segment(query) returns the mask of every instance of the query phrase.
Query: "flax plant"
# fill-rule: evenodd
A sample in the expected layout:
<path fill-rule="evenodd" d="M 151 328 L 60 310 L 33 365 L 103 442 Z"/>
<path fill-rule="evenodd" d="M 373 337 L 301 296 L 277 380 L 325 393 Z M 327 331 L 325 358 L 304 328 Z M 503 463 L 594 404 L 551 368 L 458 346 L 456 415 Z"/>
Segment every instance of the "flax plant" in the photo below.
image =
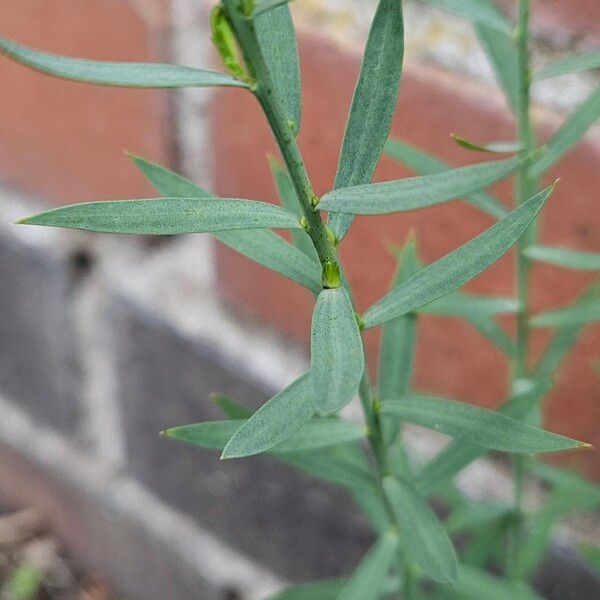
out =
<path fill-rule="evenodd" d="M 277 595 L 278 600 L 373 600 L 386 597 L 411 598 L 537 598 L 529 581 L 550 540 L 552 523 L 567 513 L 600 505 L 600 489 L 576 475 L 538 463 L 534 455 L 580 448 L 587 445 L 541 429 L 541 402 L 553 386 L 553 373 L 587 323 L 600 319 L 598 281 L 573 306 L 540 315 L 532 315 L 528 275 L 537 260 L 572 269 L 600 270 L 600 255 L 543 246 L 537 243 L 536 220 L 556 186 L 540 187 L 541 176 L 571 148 L 600 116 L 600 89 L 587 100 L 540 150 L 530 113 L 530 88 L 535 79 L 600 67 L 599 53 L 568 59 L 532 75 L 530 67 L 529 0 L 518 0 L 518 23 L 512 23 L 487 0 L 428 0 L 432 4 L 471 20 L 495 68 L 515 114 L 519 137 L 512 143 L 481 143 L 454 136 L 466 149 L 511 155 L 457 169 L 397 140 L 387 140 L 398 97 L 404 50 L 404 23 L 401 0 L 380 0 L 373 18 L 339 156 L 339 164 L 333 190 L 317 197 L 296 138 L 301 128 L 300 71 L 294 26 L 288 3 L 283 0 L 219 0 L 211 14 L 212 39 L 224 66 L 223 72 L 163 64 L 112 63 L 69 58 L 41 52 L 0 37 L 0 52 L 16 61 L 50 75 L 93 84 L 143 88 L 236 87 L 257 98 L 282 156 L 270 161 L 282 206 L 241 198 L 221 198 L 168 169 L 135 156 L 131 160 L 157 190 L 159 198 L 69 205 L 23 219 L 20 223 L 113 233 L 166 235 L 209 232 L 222 243 L 313 292 L 315 301 L 311 332 L 311 369 L 254 412 L 228 398 L 214 397 L 225 419 L 181 426 L 163 432 L 167 437 L 221 452 L 221 458 L 232 460 L 268 453 L 292 467 L 348 490 L 369 520 L 376 540 L 356 570 L 346 578 L 294 586 Z M 398 268 L 389 293 L 359 315 L 337 253 L 356 216 L 419 210 L 461 198 L 496 219 L 490 228 L 429 266 L 420 261 L 416 236 L 410 238 L 398 254 Z M 512 362 L 513 379 L 506 400 L 496 412 L 413 390 L 412 375 L 417 326 L 429 314 L 454 315 L 477 329 Z M 491 451 L 510 453 L 515 467 L 515 504 L 473 503 L 451 483 L 458 471 Z M 517 298 L 467 295 L 460 288 L 516 247 Z M 405 422 L 436 430 L 454 438 L 449 446 L 424 466 L 410 460 L 404 442 Z M 522 501 L 524 480 L 533 473 L 547 481 L 553 491 L 538 513 L 527 514 Z M 386 152 L 418 173 L 413 177 L 379 183 L 370 182 L 385 146 Z M 382 328 L 377 382 L 372 382 L 367 373 L 362 331 Z M 528 340 L 533 327 L 551 327 L 556 333 L 538 364 L 532 367 Z M 515 205 L 510 210 L 484 190 L 513 174 L 516 179 Z M 365 425 L 348 421 L 340 412 L 359 395 Z M 515 340 L 494 321 L 500 314 L 512 314 L 518 326 Z M 450 516 L 442 521 L 428 504 L 432 496 L 445 500 Z M 485 569 L 498 557 L 504 565 L 505 578 L 490 575 Z M 455 550 L 452 538 L 459 533 L 466 541 Z M 290 230 L 290 243 L 274 231 Z M 586 548 L 592 563 L 597 550 Z"/>

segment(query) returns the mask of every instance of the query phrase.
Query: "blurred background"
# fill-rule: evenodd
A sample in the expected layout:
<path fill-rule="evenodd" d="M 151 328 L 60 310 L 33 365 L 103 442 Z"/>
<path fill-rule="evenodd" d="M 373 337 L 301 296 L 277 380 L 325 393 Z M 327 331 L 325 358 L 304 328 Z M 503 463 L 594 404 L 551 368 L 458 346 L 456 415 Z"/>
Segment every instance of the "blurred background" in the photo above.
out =
<path fill-rule="evenodd" d="M 219 417 L 208 395 L 218 391 L 255 407 L 307 369 L 311 294 L 204 236 L 133 238 L 16 227 L 10 223 L 44 207 L 93 200 L 154 197 L 124 151 L 169 166 L 219 195 L 277 201 L 266 156 L 277 152 L 256 102 L 242 90 L 120 90 L 55 80 L 0 59 L 0 512 L 13 517 L 15 508 L 36 507 L 39 513 L 19 514 L 20 539 L 47 541 L 44 527 L 56 534 L 76 566 L 69 568 L 81 598 L 258 600 L 285 582 L 345 574 L 359 561 L 372 537 L 346 493 L 315 482 L 266 458 L 220 463 L 217 456 L 160 439 L 158 432 L 170 426 Z M 515 131 L 510 112 L 469 23 L 411 0 L 406 3 L 407 54 L 393 136 L 430 152 L 455 166 L 487 158 L 458 147 L 449 136 L 452 131 L 478 141 L 509 139 Z M 21 43 L 67 55 L 110 60 L 169 62 L 220 68 L 211 47 L 208 16 L 212 0 L 6 0 L 0 4 L 0 34 Z M 318 194 L 331 188 L 340 144 L 374 4 L 373 0 L 298 0 L 293 7 L 301 51 L 304 106 L 300 143 Z M 461 201 L 417 213 L 358 219 L 340 250 L 362 310 L 385 293 L 395 266 L 389 247 L 401 245 L 411 229 L 416 232 L 424 260 L 433 261 L 493 224 L 491 219 Z M 502 354 L 475 330 L 456 319 L 432 316 L 420 321 L 416 387 L 491 408 L 506 397 L 508 366 Z M 600 252 L 600 131 L 597 126 L 547 177 L 563 179 L 541 222 L 543 242 Z M 546 425 L 554 431 L 600 445 L 600 378 L 592 366 L 600 360 L 600 329 L 589 326 L 560 372 L 546 410 Z M 595 0 L 539 0 L 533 3 L 536 64 L 600 46 L 600 4 Z M 600 77 L 592 71 L 534 84 L 535 121 L 546 138 L 598 84 Z M 534 274 L 534 302 L 539 310 L 562 306 L 575 298 L 592 278 L 539 265 Z M 504 463 L 483 461 L 466 470 L 460 482 L 475 497 L 507 497 L 512 491 Z M 467 287 L 473 292 L 512 295 L 514 287 L 510 254 Z M 589 477 L 600 481 L 599 451 L 569 453 L 557 459 Z M 598 539 L 600 525 L 592 515 L 560 532 L 564 539 Z M 444 441 L 416 429 L 409 434 L 413 446 L 429 457 Z M 376 178 L 391 179 L 413 174 L 384 157 Z M 509 204 L 512 185 L 503 183 L 495 191 Z M 376 360 L 377 335 L 369 333 L 367 348 Z M 510 15 L 514 2 L 499 2 Z"/>

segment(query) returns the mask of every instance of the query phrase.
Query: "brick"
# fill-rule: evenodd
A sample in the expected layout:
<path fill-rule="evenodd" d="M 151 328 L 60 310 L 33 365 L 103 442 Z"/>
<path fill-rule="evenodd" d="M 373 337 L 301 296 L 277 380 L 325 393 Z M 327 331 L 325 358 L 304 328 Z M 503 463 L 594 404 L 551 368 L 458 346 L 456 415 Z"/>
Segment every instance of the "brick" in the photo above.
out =
<path fill-rule="evenodd" d="M 479 156 L 457 147 L 447 135 L 454 130 L 476 140 L 508 138 L 514 130 L 503 101 L 484 88 L 432 69 L 406 65 L 393 135 L 428 150 L 457 166 L 478 160 Z M 393 260 L 386 250 L 386 244 L 401 244 L 412 227 L 418 232 L 423 256 L 430 263 L 492 225 L 491 219 L 463 203 L 457 202 L 414 213 L 358 219 L 340 251 L 355 289 L 361 311 L 384 294 L 393 270 Z M 332 185 L 345 119 L 359 65 L 359 57 L 317 37 L 304 36 L 301 41 L 304 112 L 300 143 L 318 194 L 325 192 Z M 425 318 L 419 333 L 416 384 L 421 388 L 493 407 L 504 397 L 509 368 L 501 354 L 467 326 L 451 318 Z M 276 149 L 255 101 L 247 95 L 220 90 L 214 102 L 217 187 L 221 195 L 276 200 L 264 154 Z M 600 185 L 600 172 L 596 167 L 600 151 L 597 138 L 592 137 L 563 160 L 545 180 L 561 175 L 561 185 L 544 214 L 541 228 L 543 241 L 596 252 L 600 247 L 600 214 L 592 208 L 596 205 L 595 191 Z M 313 300 L 308 293 L 221 247 L 218 254 L 220 282 L 224 295 L 233 306 L 296 338 L 307 342 Z M 596 403 L 600 382 L 589 363 L 599 353 L 597 326 L 586 331 L 566 367 L 561 371 L 560 384 L 550 400 L 549 425 L 553 430 L 597 443 L 600 417 Z M 560 306 L 574 298 L 591 277 L 540 266 L 534 276 L 534 302 L 536 310 Z M 466 288 L 474 292 L 513 295 L 512 256 L 508 255 Z M 596 452 L 567 454 L 563 459 L 574 461 L 600 478 Z M 376 176 L 380 180 L 399 178 L 410 173 L 385 158 Z M 540 116 L 545 139 L 558 119 Z M 372 358 L 376 352 L 377 334 L 369 332 L 366 345 Z M 511 185 L 504 183 L 494 189 L 508 202 Z M 537 347 L 544 335 L 535 337 Z"/>
<path fill-rule="evenodd" d="M 0 78 L 4 84 L 0 106 L 0 176 L 4 181 L 62 204 L 94 199 L 141 197 L 151 193 L 151 188 L 138 177 L 123 153 L 124 148 L 165 163 L 169 161 L 168 110 L 169 91 L 128 90 L 78 84 L 46 77 L 0 57 Z M 96 59 L 141 61 L 166 60 L 163 50 L 160 17 L 165 5 L 163 0 L 132 3 L 119 0 L 90 0 L 84 3 L 68 0 L 50 5 L 42 0 L 23 0 L 19 2 L 4 2 L 0 8 L 1 34 L 22 43 L 53 52 Z"/>
<path fill-rule="evenodd" d="M 70 304 L 70 287 L 67 265 L 10 238 L 0 236 L 0 340 L 0 393 L 5 394 L 25 408 L 39 422 L 53 427 L 65 435 L 73 436 L 77 429 L 80 410 L 78 404 L 79 372 Z"/>
<path fill-rule="evenodd" d="M 256 385 L 246 374 L 199 342 L 183 339 L 166 325 L 121 300 L 114 307 L 123 416 L 129 459 L 129 469 L 136 478 L 176 509 L 189 515 L 224 541 L 292 580 L 340 575 L 351 570 L 367 548 L 371 537 L 362 518 L 346 493 L 302 476 L 268 457 L 221 462 L 215 452 L 207 452 L 158 437 L 158 432 L 168 427 L 224 417 L 208 400 L 210 392 L 221 392 L 251 406 L 264 401 L 270 394 Z"/>

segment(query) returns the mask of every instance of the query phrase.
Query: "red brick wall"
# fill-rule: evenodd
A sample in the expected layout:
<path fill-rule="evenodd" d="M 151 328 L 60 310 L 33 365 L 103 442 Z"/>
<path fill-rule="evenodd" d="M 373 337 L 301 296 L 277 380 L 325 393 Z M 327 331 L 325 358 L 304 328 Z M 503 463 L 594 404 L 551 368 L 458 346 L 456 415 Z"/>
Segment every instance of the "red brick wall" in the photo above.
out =
<path fill-rule="evenodd" d="M 404 74 L 393 134 L 430 151 L 457 165 L 479 160 L 482 156 L 463 150 L 450 140 L 448 133 L 456 130 L 473 139 L 505 139 L 514 131 L 502 99 L 481 88 L 432 69 L 408 66 Z M 417 231 L 425 260 L 433 261 L 493 224 L 491 219 L 463 203 L 456 202 L 427 210 L 403 215 L 358 218 L 340 250 L 350 278 L 357 291 L 359 309 L 365 309 L 385 293 L 394 265 L 385 245 L 402 243 L 411 227 Z M 306 37 L 302 42 L 303 92 L 303 121 L 300 143 L 318 195 L 330 189 L 334 177 L 341 138 L 360 59 L 341 51 L 333 44 Z M 455 319 L 426 317 L 419 332 L 416 384 L 421 388 L 488 406 L 495 406 L 505 393 L 508 368 L 503 356 L 475 331 Z M 215 100 L 217 171 L 218 190 L 224 195 L 275 199 L 265 155 L 275 147 L 255 101 L 247 95 L 222 91 Z M 600 211 L 591 210 L 600 187 L 600 143 L 597 138 L 579 147 L 546 178 L 563 177 L 560 188 L 550 203 L 542 222 L 543 241 L 596 251 L 600 249 Z M 310 294 L 255 265 L 224 247 L 219 252 L 219 272 L 224 292 L 231 303 L 299 340 L 308 341 L 312 300 Z M 555 431 L 600 443 L 600 380 L 590 367 L 590 359 L 600 356 L 599 328 L 589 327 L 560 376 L 560 382 L 550 401 L 549 424 Z M 535 305 L 538 310 L 562 305 L 576 296 L 590 276 L 573 274 L 542 266 L 535 273 Z M 513 258 L 510 254 L 467 287 L 474 292 L 513 295 Z M 376 175 L 382 181 L 410 174 L 385 158 Z M 574 453 L 566 459 L 586 462 L 589 468 L 598 457 Z M 375 332 L 368 332 L 368 350 L 374 360 L 378 340 Z M 496 187 L 501 198 L 510 199 L 510 184 L 503 184 Z M 551 133 L 551 123 L 543 122 L 544 135 Z"/>
<path fill-rule="evenodd" d="M 167 104 L 168 92 L 109 88 L 57 80 L 31 71 L 2 58 L 0 65 L 1 96 L 0 101 L 0 177 L 5 181 L 61 204 L 90 199 L 115 198 L 149 194 L 150 190 L 135 173 L 123 153 L 124 149 L 142 153 L 157 160 L 168 161 L 169 154 Z M 83 57 L 111 60 L 156 60 L 161 54 L 161 35 L 131 3 L 120 0 L 62 0 L 58 3 L 39 0 L 20 0 L 0 3 L 0 34 L 19 42 L 54 52 Z M 155 12 L 160 6 L 160 1 L 151 3 Z"/>

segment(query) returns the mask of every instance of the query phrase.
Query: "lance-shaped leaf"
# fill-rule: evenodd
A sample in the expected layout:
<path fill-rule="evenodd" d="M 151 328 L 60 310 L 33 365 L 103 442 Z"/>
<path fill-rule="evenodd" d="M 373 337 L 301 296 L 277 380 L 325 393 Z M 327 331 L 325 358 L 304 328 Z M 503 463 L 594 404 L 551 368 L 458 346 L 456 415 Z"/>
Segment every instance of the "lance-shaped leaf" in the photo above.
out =
<path fill-rule="evenodd" d="M 357 392 L 364 369 L 364 354 L 361 336 L 351 301 L 345 288 L 323 290 L 318 296 L 312 320 L 311 347 L 311 375 L 315 408 L 322 414 L 338 411 L 349 403 Z"/>
<path fill-rule="evenodd" d="M 427 576 L 441 583 L 451 583 L 457 578 L 457 562 L 453 546 L 442 524 L 425 500 L 407 480 L 400 480 L 388 476 L 382 482 L 391 507 L 397 520 L 404 539 L 407 541 L 407 550 L 410 556 Z"/>
<path fill-rule="evenodd" d="M 577 73 L 600 68 L 600 51 L 592 51 L 578 56 L 570 56 L 552 63 L 541 69 L 534 74 L 534 80 L 540 80 L 573 73 Z"/>
<path fill-rule="evenodd" d="M 480 23 L 509 34 L 512 30 L 512 25 L 504 15 L 497 10 L 493 3 L 488 0 L 425 0 L 430 4 L 448 12 L 467 19 L 475 23 Z"/>
<path fill-rule="evenodd" d="M 60 227 L 107 233 L 168 235 L 192 233 L 205 233 L 260 228 L 274 228 L 291 229 L 300 227 L 299 221 L 296 215 L 280 207 L 263 202 L 235 199 L 205 198 L 171 198 L 94 202 L 66 206 L 50 210 L 19 221 L 20 224 Z"/>
<path fill-rule="evenodd" d="M 590 445 L 533 427 L 497 412 L 450 400 L 429 396 L 415 394 L 401 399 L 383 401 L 382 414 L 396 417 L 402 420 L 434 430 L 482 447 L 499 451 L 530 454 L 534 453 L 553 452 L 588 446 Z"/>
<path fill-rule="evenodd" d="M 215 233 L 216 239 L 256 262 L 284 276 L 317 293 L 322 289 L 321 268 L 317 263 L 308 259 L 285 240 L 270 230 L 258 230 Z M 136 156 L 130 156 L 135 164 L 160 194 L 173 197 L 212 197 L 209 193 L 185 178 L 163 167 Z M 308 237 L 302 229 L 293 229 L 292 233 Z M 294 212 L 292 208 L 285 206 L 290 212 Z M 312 247 L 309 238 L 307 243 Z"/>
<path fill-rule="evenodd" d="M 446 171 L 451 170 L 451 167 L 438 159 L 416 148 L 397 140 L 388 140 L 385 147 L 385 152 L 392 158 L 407 166 L 410 169 L 420 175 L 429 175 Z M 506 216 L 508 212 L 497 199 L 482 191 L 477 191 L 465 195 L 464 200 L 482 211 L 498 219 Z"/>
<path fill-rule="evenodd" d="M 468 139 L 455 133 L 451 133 L 450 136 L 458 145 L 468 150 L 479 152 L 483 152 L 495 154 L 513 154 L 522 151 L 522 146 L 515 142 L 491 142 L 487 143 L 477 142 Z"/>
<path fill-rule="evenodd" d="M 491 296 L 478 296 L 457 292 L 446 295 L 421 308 L 419 312 L 430 314 L 459 316 L 466 319 L 487 317 L 502 314 L 510 314 L 518 312 L 519 306 L 518 301 L 512 298 L 497 297 Z"/>
<path fill-rule="evenodd" d="M 324 195 L 318 206 L 320 210 L 335 211 L 363 215 L 371 215 L 418 210 L 462 197 L 476 191 L 481 190 L 503 179 L 518 168 L 522 161 L 518 157 L 508 160 L 487 162 L 424 176 L 415 177 L 386 182 L 336 189 Z"/>
<path fill-rule="evenodd" d="M 461 564 L 458 571 L 458 578 L 453 587 L 453 589 L 460 598 L 470 599 L 503 600 L 542 600 L 542 598 L 528 585 L 520 581 L 514 581 L 494 576 L 485 571 L 469 566 Z"/>
<path fill-rule="evenodd" d="M 270 450 L 275 453 L 297 453 L 319 449 L 355 441 L 364 437 L 363 428 L 356 424 L 336 419 L 316 419 L 306 422 L 296 433 Z M 226 446 L 230 438 L 250 420 L 239 420 L 213 421 L 176 427 L 165 431 L 164 436 L 208 449 L 221 450 Z"/>
<path fill-rule="evenodd" d="M 415 310 L 457 289 L 480 273 L 506 253 L 509 249 L 521 236 L 539 212 L 553 191 L 553 185 L 531 198 L 483 233 L 441 259 L 433 263 L 399 286 L 365 312 L 363 319 L 365 328 L 375 327 L 391 319 Z"/>
<path fill-rule="evenodd" d="M 223 73 L 177 65 L 163 64 L 113 62 L 76 59 L 38 51 L 0 37 L 0 53 L 31 68 L 53 76 L 81 82 L 102 85 L 124 87 L 157 88 L 199 87 L 220 86 L 248 87 L 247 84 Z"/>
<path fill-rule="evenodd" d="M 310 379 L 310 374 L 307 373 L 295 381 L 289 386 L 266 403 L 257 411 L 236 431 L 223 450 L 222 458 L 235 458 L 254 455 L 271 449 L 289 438 L 306 424 L 314 413 L 313 397 Z"/>
<path fill-rule="evenodd" d="M 547 151 L 531 168 L 531 177 L 538 177 L 542 175 L 568 152 L 585 134 L 591 126 L 595 124 L 600 117 L 600 85 L 566 120 L 558 130 L 551 138 L 546 145 Z"/>
<path fill-rule="evenodd" d="M 390 568 L 395 559 L 398 548 L 398 534 L 390 532 L 383 535 L 369 551 L 360 564 L 336 598 L 336 600 L 376 600 L 385 589 Z"/>
<path fill-rule="evenodd" d="M 254 24 L 259 44 L 278 98 L 282 104 L 289 123 L 289 127 L 296 133 L 300 130 L 301 108 L 301 95 L 300 72 L 296 35 L 291 13 L 288 4 L 284 3 L 279 6 L 255 14 Z"/>
<path fill-rule="evenodd" d="M 596 253 L 584 252 L 545 246 L 532 246 L 525 249 L 524 253 L 528 258 L 553 265 L 576 270 L 600 270 L 600 253 Z"/>
<path fill-rule="evenodd" d="M 569 307 L 536 315 L 529 320 L 532 327 L 568 327 L 584 325 L 600 321 L 600 303 L 596 300 L 585 302 L 579 302 Z"/>
<path fill-rule="evenodd" d="M 363 184 L 370 182 L 381 155 L 391 124 L 397 101 L 402 68 L 404 48 L 404 30 L 402 8 L 402 2 L 395 0 L 380 0 L 374 18 L 366 46 L 360 75 L 354 95 L 344 138 L 334 188 L 342 188 Z M 352 214 L 334 214 L 330 216 L 329 226 L 340 241 L 345 236 L 353 220 Z"/>
<path fill-rule="evenodd" d="M 455 440 L 444 450 L 424 467 L 416 477 L 415 484 L 421 493 L 427 494 L 436 488 L 451 480 L 454 476 L 473 461 L 486 454 L 487 450 L 479 446 L 459 440 Z M 528 389 L 510 398 L 498 409 L 499 413 L 517 420 L 526 420 L 529 414 L 539 406 L 539 402 L 545 397 L 551 388 L 551 384 L 547 381 L 533 381 Z"/>
<path fill-rule="evenodd" d="M 541 380 L 550 379 L 558 368 L 579 337 L 585 325 L 581 324 L 567 327 L 561 327 L 552 340 L 535 370 L 535 377 Z M 591 301 L 600 302 L 600 279 L 591 284 L 580 297 L 577 302 L 587 305 Z"/>
<path fill-rule="evenodd" d="M 366 460 L 361 448 L 357 443 L 346 443 L 331 448 L 325 453 L 320 450 L 306 450 L 295 452 L 275 450 L 277 458 L 284 463 L 315 477 L 343 487 L 349 488 L 355 496 L 359 494 L 362 500 L 369 501 L 369 506 L 375 506 L 375 501 L 370 502 L 370 497 L 375 495 L 375 482 L 370 471 L 370 467 Z M 212 395 L 211 400 L 232 420 L 247 420 L 253 413 L 250 409 L 228 398 L 218 395 Z M 235 433 L 228 430 L 226 442 Z"/>
<path fill-rule="evenodd" d="M 502 88 L 509 105 L 515 113 L 518 109 L 519 95 L 519 77 L 518 54 L 515 42 L 510 32 L 502 32 L 494 28 L 479 23 L 476 29 L 479 40 L 489 59 L 498 81 Z"/>
<path fill-rule="evenodd" d="M 276 159 L 270 157 L 269 162 L 274 181 L 282 204 L 285 208 L 298 215 L 300 219 L 303 215 L 302 210 L 294 187 L 289 175 L 282 167 Z M 293 244 L 313 261 L 314 261 L 319 272 L 319 281 L 321 276 L 321 269 L 317 252 L 307 232 L 303 230 L 292 230 L 291 233 Z"/>
<path fill-rule="evenodd" d="M 389 398 L 403 397 L 408 393 L 412 376 L 416 341 L 417 315 L 409 314 L 389 321 L 383 326 L 379 359 L 378 385 L 380 397 Z M 414 275 L 421 267 L 417 258 L 416 238 L 410 237 L 398 257 L 398 263 L 397 270 L 392 283 L 392 289 Z"/>
<path fill-rule="evenodd" d="M 236 402 L 228 397 L 223 396 L 219 394 L 211 394 L 210 400 L 218 407 L 232 420 L 247 420 L 253 413 L 253 411 L 247 407 Z"/>

